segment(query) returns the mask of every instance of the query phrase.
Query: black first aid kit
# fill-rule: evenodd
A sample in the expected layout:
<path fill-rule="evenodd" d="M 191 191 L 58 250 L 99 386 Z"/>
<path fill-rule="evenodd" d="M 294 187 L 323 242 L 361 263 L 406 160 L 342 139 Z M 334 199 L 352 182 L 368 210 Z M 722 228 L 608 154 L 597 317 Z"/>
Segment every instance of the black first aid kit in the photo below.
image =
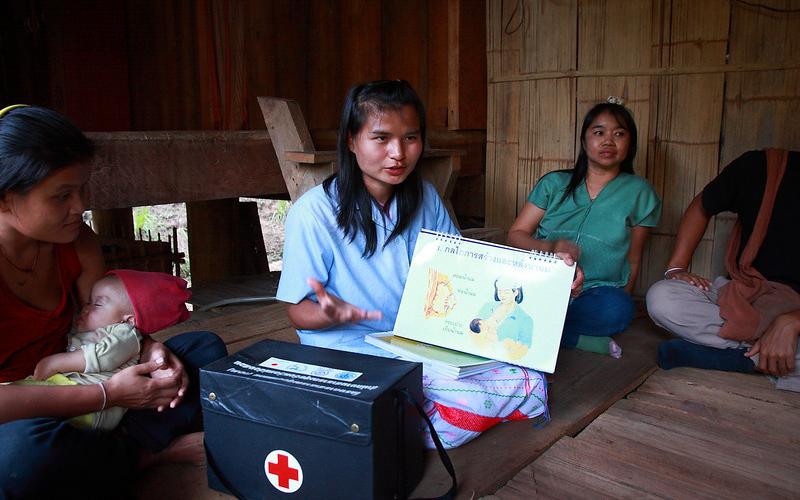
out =
<path fill-rule="evenodd" d="M 422 418 L 427 419 L 419 406 L 422 396 L 420 364 L 353 353 L 266 340 L 253 345 L 231 356 L 212 363 L 201 370 L 200 380 L 210 487 L 233 494 L 240 498 L 336 498 L 359 499 L 407 497 L 420 479 L 423 471 Z M 452 472 L 448 459 L 446 467 Z"/>

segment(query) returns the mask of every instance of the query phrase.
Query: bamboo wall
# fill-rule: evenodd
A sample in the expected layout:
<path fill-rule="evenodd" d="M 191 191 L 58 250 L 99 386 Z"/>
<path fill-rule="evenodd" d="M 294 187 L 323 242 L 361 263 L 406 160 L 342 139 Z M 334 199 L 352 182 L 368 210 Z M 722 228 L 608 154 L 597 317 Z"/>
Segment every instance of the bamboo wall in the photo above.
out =
<path fill-rule="evenodd" d="M 800 0 L 760 0 L 753 2 L 718 0 L 489 0 L 487 7 L 488 102 L 487 131 L 486 225 L 509 227 L 537 179 L 549 171 L 572 167 L 578 152 L 580 123 L 587 109 L 611 95 L 622 96 L 633 113 L 640 133 L 635 170 L 652 183 L 665 203 L 660 226 L 651 232 L 635 294 L 642 295 L 661 275 L 672 248 L 681 214 L 690 201 L 726 164 L 747 150 L 769 147 L 800 149 L 800 129 L 793 122 L 800 109 Z M 703 276 L 719 272 L 731 216 L 724 215 L 713 220 L 694 257 L 692 269 Z"/>

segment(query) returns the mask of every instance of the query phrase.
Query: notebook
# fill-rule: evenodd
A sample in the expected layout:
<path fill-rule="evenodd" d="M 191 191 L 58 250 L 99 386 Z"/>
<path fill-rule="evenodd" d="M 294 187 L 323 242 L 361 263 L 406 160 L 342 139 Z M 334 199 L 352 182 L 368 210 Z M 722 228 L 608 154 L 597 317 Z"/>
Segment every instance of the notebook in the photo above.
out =
<path fill-rule="evenodd" d="M 390 332 L 385 332 L 367 335 L 365 339 L 367 343 L 393 353 L 407 360 L 423 363 L 425 372 L 437 374 L 456 379 L 485 372 L 502 365 L 502 362 L 489 359 L 408 339 L 394 335 Z"/>

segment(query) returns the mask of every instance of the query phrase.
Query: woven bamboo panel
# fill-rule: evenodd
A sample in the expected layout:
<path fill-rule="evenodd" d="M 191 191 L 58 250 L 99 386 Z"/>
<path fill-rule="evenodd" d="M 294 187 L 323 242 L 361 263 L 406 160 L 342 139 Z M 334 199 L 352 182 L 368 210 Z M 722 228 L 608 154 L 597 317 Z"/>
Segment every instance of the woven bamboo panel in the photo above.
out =
<path fill-rule="evenodd" d="M 574 134 L 575 98 L 574 82 L 567 80 L 533 82 L 506 82 L 489 88 L 489 108 L 487 121 L 486 226 L 508 227 L 525 201 L 534 181 L 546 171 L 566 167 L 570 164 L 574 142 L 568 138 Z M 565 71 L 575 69 L 576 18 L 577 6 L 571 2 L 503 1 L 489 4 L 487 18 L 487 44 L 489 75 L 513 77 L 522 73 L 531 74 L 536 72 Z"/>
<path fill-rule="evenodd" d="M 794 149 L 800 148 L 800 128 L 794 124 L 800 111 L 800 70 L 777 70 L 773 71 L 730 73 L 726 78 L 726 96 L 723 130 L 725 140 L 722 146 L 721 167 L 748 150 L 775 147 Z M 754 7 L 740 3 L 733 3 L 731 11 L 730 64 L 773 64 L 800 63 L 800 12 L 778 12 Z M 787 10 L 800 9 L 800 1 L 772 1 L 759 2 L 768 7 Z"/>
<path fill-rule="evenodd" d="M 662 227 L 666 232 L 674 233 L 682 211 L 702 186 L 716 174 L 716 152 L 719 146 L 724 78 L 722 73 L 667 76 L 660 79 L 658 89 L 659 111 L 657 125 L 658 147 L 668 148 L 662 164 L 656 164 L 654 170 L 664 175 L 663 195 L 666 203 Z M 673 2 L 671 15 L 662 20 L 667 37 L 660 49 L 660 65 L 690 68 L 721 65 L 725 63 L 727 39 L 728 1 L 694 2 L 684 0 Z M 691 177 L 686 180 L 680 177 Z"/>
<path fill-rule="evenodd" d="M 550 71 L 563 71 L 577 68 L 575 55 L 577 39 L 576 24 L 577 6 L 574 2 L 527 0 L 519 3 L 520 7 L 524 6 L 525 12 L 520 30 L 521 34 L 520 71 L 524 73 L 532 73 Z M 509 17 L 511 23 L 508 30 L 514 27 L 515 18 Z"/>
<path fill-rule="evenodd" d="M 516 113 L 519 109 L 518 97 L 519 93 L 519 84 L 509 83 L 489 87 L 487 94 L 488 103 L 487 112 L 487 162 L 485 188 L 487 226 L 492 226 L 516 216 L 516 203 L 504 203 L 500 201 L 516 192 L 516 177 L 518 157 L 517 130 L 519 118 Z M 523 12 L 516 2 L 502 0 L 487 7 L 487 72 L 491 75 L 514 75 L 519 73 L 519 60 L 521 35 L 520 30 L 524 23 Z"/>
<path fill-rule="evenodd" d="M 694 197 L 716 173 L 721 125 L 724 83 L 724 75 L 711 73 L 657 77 L 654 88 L 657 111 L 655 118 L 654 143 L 655 153 L 647 170 L 664 202 L 661 223 L 657 231 L 665 237 L 662 245 L 651 244 L 648 249 L 647 267 L 638 283 L 637 292 L 642 294 L 650 284 L 659 278 L 670 252 L 682 213 Z M 727 40 L 728 1 L 693 2 L 682 0 L 665 4 L 659 21 L 662 42 L 653 49 L 659 66 L 687 68 L 724 65 Z M 710 236 L 714 223 L 696 251 L 691 268 L 699 274 L 710 275 L 711 245 Z"/>
<path fill-rule="evenodd" d="M 487 3 L 487 48 L 489 87 L 486 214 L 488 225 L 508 228 L 536 180 L 547 171 L 571 167 L 578 153 L 580 121 L 588 108 L 610 95 L 622 96 L 633 113 L 640 133 L 635 171 L 649 180 L 664 201 L 662 223 L 652 231 L 636 293 L 641 295 L 660 275 L 669 257 L 682 213 L 691 201 L 725 164 L 747 150 L 772 146 L 800 150 L 800 129 L 792 123 L 800 113 L 800 0 L 767 0 L 763 2 L 670 0 L 492 1 Z M 709 276 L 721 270 L 720 261 L 730 225 L 730 215 L 713 220 L 693 258 L 692 270 Z"/>
<path fill-rule="evenodd" d="M 516 195 L 516 208 L 520 209 L 524 205 L 534 183 L 544 174 L 554 170 L 570 168 L 574 162 L 573 157 L 574 142 L 569 139 L 575 130 L 575 79 L 559 79 L 528 82 L 522 82 L 522 93 L 520 101 L 520 109 L 530 111 L 524 114 L 519 127 L 519 160 Z M 559 116 L 559 120 L 553 120 L 552 116 Z"/>
<path fill-rule="evenodd" d="M 611 0 L 602 2 L 585 1 L 580 3 L 579 24 L 578 68 L 585 71 L 609 69 L 617 69 L 623 76 L 603 77 L 589 77 L 577 79 L 577 105 L 576 126 L 574 130 L 574 159 L 578 154 L 580 147 L 580 132 L 583 116 L 596 103 L 606 100 L 608 96 L 621 97 L 634 116 L 638 132 L 638 146 L 634 167 L 637 174 L 648 177 L 648 151 L 653 138 L 650 127 L 652 103 L 651 92 L 653 78 L 649 76 L 632 76 L 624 74 L 626 70 L 652 67 L 654 58 L 652 47 L 657 41 L 652 40 L 655 5 L 649 0 L 626 1 L 622 0 Z M 643 270 L 647 270 L 650 249 L 646 246 L 643 257 Z M 645 280 L 639 280 L 640 286 Z"/>

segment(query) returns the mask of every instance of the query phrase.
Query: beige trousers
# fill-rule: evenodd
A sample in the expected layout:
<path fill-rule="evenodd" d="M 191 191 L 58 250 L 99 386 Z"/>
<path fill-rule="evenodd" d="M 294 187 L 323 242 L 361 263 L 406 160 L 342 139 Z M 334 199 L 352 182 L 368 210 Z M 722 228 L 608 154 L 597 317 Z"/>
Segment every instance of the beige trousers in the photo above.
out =
<path fill-rule="evenodd" d="M 721 338 L 718 334 L 724 321 L 719 315 L 718 296 L 719 291 L 729 280 L 723 277 L 717 277 L 713 282 L 710 290 L 706 291 L 680 280 L 662 280 L 653 284 L 648 291 L 646 299 L 648 313 L 655 323 L 675 335 L 693 343 L 721 349 L 749 347 L 747 343 Z M 800 340 L 798 340 L 798 348 L 795 354 L 795 371 L 790 375 L 774 379 L 778 389 L 800 392 Z M 754 355 L 753 360 L 757 365 L 758 357 Z"/>

